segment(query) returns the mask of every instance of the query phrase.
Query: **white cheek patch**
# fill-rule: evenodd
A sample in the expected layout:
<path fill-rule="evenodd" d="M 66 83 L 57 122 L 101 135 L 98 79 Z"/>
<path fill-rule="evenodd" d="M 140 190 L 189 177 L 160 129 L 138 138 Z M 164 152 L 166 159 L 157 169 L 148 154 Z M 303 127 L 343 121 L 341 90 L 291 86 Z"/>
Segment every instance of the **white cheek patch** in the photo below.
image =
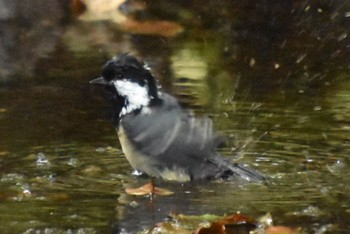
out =
<path fill-rule="evenodd" d="M 148 90 L 147 85 L 143 87 L 136 83 L 125 79 L 124 80 L 120 80 L 114 81 L 114 85 L 118 93 L 122 96 L 127 100 L 127 106 L 123 107 L 121 114 L 121 115 L 129 113 L 142 107 L 146 107 L 149 103 L 150 102 L 150 98 L 148 94 Z"/>

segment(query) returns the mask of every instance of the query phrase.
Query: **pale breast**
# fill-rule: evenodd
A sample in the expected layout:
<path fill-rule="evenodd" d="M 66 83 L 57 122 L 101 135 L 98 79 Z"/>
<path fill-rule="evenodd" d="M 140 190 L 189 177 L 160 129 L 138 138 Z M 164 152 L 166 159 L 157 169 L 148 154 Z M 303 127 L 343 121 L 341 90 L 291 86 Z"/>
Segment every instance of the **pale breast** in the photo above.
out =
<path fill-rule="evenodd" d="M 165 180 L 176 181 L 183 182 L 190 181 L 190 177 L 183 169 L 174 167 L 170 169 L 168 168 L 162 168 L 157 159 L 149 156 L 144 155 L 137 151 L 131 142 L 128 138 L 122 125 L 119 125 L 118 135 L 122 150 L 130 164 L 134 169 L 140 171 L 144 172 L 150 176 L 161 178 Z"/>
<path fill-rule="evenodd" d="M 151 172 L 150 168 L 151 162 L 149 162 L 149 158 L 147 156 L 143 155 L 137 151 L 128 138 L 125 132 L 123 127 L 120 125 L 118 132 L 118 135 L 122 150 L 125 155 L 125 156 L 131 165 L 134 169 L 139 170 L 151 175 L 153 175 L 149 173 Z"/>

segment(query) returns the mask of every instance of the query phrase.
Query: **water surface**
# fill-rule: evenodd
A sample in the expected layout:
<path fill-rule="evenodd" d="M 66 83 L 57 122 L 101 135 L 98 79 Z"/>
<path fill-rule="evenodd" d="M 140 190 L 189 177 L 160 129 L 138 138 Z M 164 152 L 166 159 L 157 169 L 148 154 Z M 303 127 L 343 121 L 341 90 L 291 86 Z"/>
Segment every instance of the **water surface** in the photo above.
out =
<path fill-rule="evenodd" d="M 312 6 L 306 11 L 307 5 L 276 4 L 265 10 L 280 23 L 276 24 L 257 6 L 249 8 L 244 4 L 238 4 L 235 16 L 226 15 L 224 10 L 216 12 L 220 17 L 218 21 L 208 20 L 218 16 L 213 13 L 197 27 L 190 27 L 183 34 L 171 39 L 148 36 L 138 36 L 119 31 L 106 22 L 94 23 L 71 22 L 67 27 L 54 52 L 39 60 L 33 77 L 11 85 L 5 85 L 0 88 L 0 192 L 1 206 L 0 233 L 117 233 L 122 231 L 134 233 L 165 219 L 170 212 L 199 215 L 204 213 L 219 214 L 241 212 L 255 217 L 270 212 L 276 225 L 297 226 L 309 233 L 325 230 L 329 233 L 344 233 L 350 229 L 350 198 L 349 149 L 350 87 L 347 51 L 346 17 L 341 21 L 330 21 L 325 26 L 323 17 L 317 15 L 317 8 L 326 11 L 326 6 Z M 184 184 L 159 182 L 160 186 L 176 191 L 174 196 L 156 198 L 152 203 L 147 197 L 133 197 L 125 194 L 124 189 L 146 183 L 147 179 L 135 177 L 121 150 L 111 119 L 111 111 L 104 99 L 103 90 L 90 86 L 88 80 L 99 76 L 101 65 L 112 55 L 127 50 L 137 54 L 148 62 L 165 90 L 177 96 L 184 107 L 193 109 L 197 115 L 210 115 L 218 131 L 227 136 L 227 144 L 221 151 L 225 157 L 250 165 L 269 177 L 269 184 L 245 184 L 235 181 L 215 181 Z M 285 20 L 274 7 L 287 7 L 294 21 Z M 346 4 L 328 9 L 328 14 L 345 14 Z M 99 44 L 91 38 L 95 35 L 111 35 L 116 35 Z M 202 17 L 206 9 L 200 7 L 191 13 Z M 199 23 L 193 20 L 180 22 L 192 26 Z M 243 17 L 248 11 L 251 15 L 250 19 Z"/>

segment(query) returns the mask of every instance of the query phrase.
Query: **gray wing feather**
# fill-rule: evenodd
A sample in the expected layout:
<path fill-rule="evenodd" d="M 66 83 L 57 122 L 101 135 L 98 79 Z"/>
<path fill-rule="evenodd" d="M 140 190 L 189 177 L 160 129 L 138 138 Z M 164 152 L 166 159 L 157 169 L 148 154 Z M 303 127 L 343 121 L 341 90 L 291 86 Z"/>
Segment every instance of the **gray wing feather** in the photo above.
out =
<path fill-rule="evenodd" d="M 211 119 L 207 117 L 195 118 L 193 114 L 183 111 L 178 104 L 174 97 L 164 94 L 163 97 L 164 101 L 163 105 L 152 107 L 153 108 L 142 115 L 130 113 L 128 117 L 121 120 L 121 123 L 130 140 L 138 150 L 148 157 L 153 166 L 159 171 L 165 168 L 172 170 L 178 168 L 188 174 L 191 179 L 197 179 L 218 178 L 232 174 L 237 175 L 246 180 L 263 180 L 263 176 L 254 170 L 239 164 L 232 164 L 220 156 L 217 152 L 217 147 L 224 142 L 222 137 L 217 134 L 213 129 L 213 125 Z"/>
<path fill-rule="evenodd" d="M 171 96 L 164 94 L 164 104 L 159 107 L 154 107 L 149 114 L 139 115 L 130 114 L 127 118 L 123 118 L 121 123 L 128 134 L 129 139 L 135 143 L 136 147 L 152 157 L 168 157 L 172 153 L 178 153 L 177 157 L 188 157 L 190 153 L 190 157 L 207 158 L 214 151 L 220 141 L 217 139 L 221 138 L 213 131 L 213 125 L 211 119 L 207 117 L 200 118 L 196 118 L 190 113 L 184 112 L 179 106 L 176 100 Z"/>

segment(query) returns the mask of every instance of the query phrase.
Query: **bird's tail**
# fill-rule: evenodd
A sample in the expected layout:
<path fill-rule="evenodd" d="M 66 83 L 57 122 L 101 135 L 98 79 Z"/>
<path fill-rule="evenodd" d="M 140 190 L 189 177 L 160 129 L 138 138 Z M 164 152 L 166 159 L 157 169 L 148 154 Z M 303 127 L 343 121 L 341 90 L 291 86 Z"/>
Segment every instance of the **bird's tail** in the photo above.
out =
<path fill-rule="evenodd" d="M 218 156 L 211 160 L 216 165 L 218 165 L 221 169 L 219 173 L 214 177 L 219 178 L 228 178 L 233 176 L 234 177 L 239 177 L 247 181 L 256 182 L 261 182 L 266 181 L 266 177 L 259 172 L 249 167 L 242 164 L 237 163 L 233 163 L 228 160 Z"/>
<path fill-rule="evenodd" d="M 262 182 L 266 180 L 265 176 L 263 175 L 259 172 L 247 166 L 242 165 L 242 164 L 235 163 L 227 167 L 235 174 L 245 180 L 249 181 L 258 182 Z"/>

